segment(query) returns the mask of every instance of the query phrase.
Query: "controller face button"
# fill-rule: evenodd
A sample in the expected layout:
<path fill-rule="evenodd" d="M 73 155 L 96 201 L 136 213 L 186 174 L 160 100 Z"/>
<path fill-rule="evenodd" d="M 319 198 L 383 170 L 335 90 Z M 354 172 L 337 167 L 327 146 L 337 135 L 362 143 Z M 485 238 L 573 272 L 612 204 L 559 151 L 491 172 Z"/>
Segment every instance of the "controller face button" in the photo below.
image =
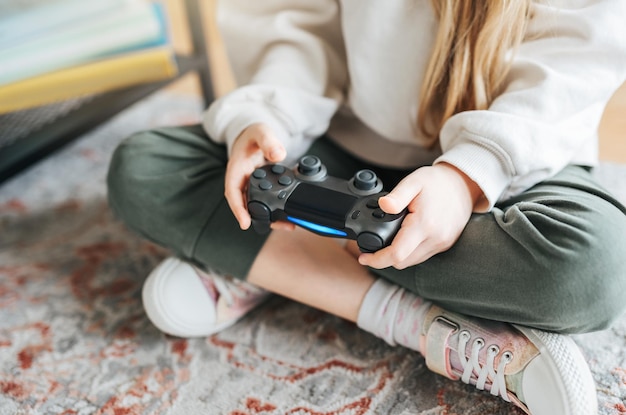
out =
<path fill-rule="evenodd" d="M 369 199 L 366 203 L 366 207 L 372 209 L 378 209 L 379 207 L 378 199 Z"/>
<path fill-rule="evenodd" d="M 286 169 L 284 166 L 280 165 L 273 165 L 271 169 L 272 173 L 277 174 L 275 175 L 280 175 L 284 173 Z"/>
<path fill-rule="evenodd" d="M 360 210 L 356 210 L 352 213 L 351 217 L 354 221 L 355 220 L 360 216 L 361 211 Z"/>
<path fill-rule="evenodd" d="M 261 190 L 269 190 L 273 187 L 271 182 L 268 180 L 261 180 L 258 185 Z"/>
<path fill-rule="evenodd" d="M 308 155 L 302 157 L 299 161 L 298 167 L 298 171 L 302 174 L 306 176 L 312 176 L 316 174 L 320 171 L 322 167 L 321 160 L 315 156 Z"/>
<path fill-rule="evenodd" d="M 279 200 L 281 200 L 285 199 L 287 195 L 287 191 L 283 190 L 279 192 L 277 196 Z"/>
<path fill-rule="evenodd" d="M 264 179 L 266 176 L 267 175 L 265 170 L 261 169 L 255 169 L 252 175 L 253 175 L 254 178 L 259 179 Z"/>
<path fill-rule="evenodd" d="M 354 177 L 354 185 L 357 189 L 366 191 L 371 190 L 375 188 L 377 183 L 377 176 L 373 171 L 368 169 L 364 169 L 357 172 Z"/>
<path fill-rule="evenodd" d="M 372 213 L 372 215 L 376 218 L 381 219 L 385 217 L 386 215 L 386 213 L 380 209 L 375 209 Z"/>
<path fill-rule="evenodd" d="M 373 252 L 377 251 L 383 247 L 383 240 L 377 235 L 373 233 L 369 232 L 364 232 L 359 234 L 357 238 L 357 243 L 362 252 Z"/>
<path fill-rule="evenodd" d="M 280 176 L 278 180 L 278 183 L 284 186 L 286 186 L 290 185 L 293 181 L 291 177 L 287 176 L 283 175 L 285 176 Z"/>

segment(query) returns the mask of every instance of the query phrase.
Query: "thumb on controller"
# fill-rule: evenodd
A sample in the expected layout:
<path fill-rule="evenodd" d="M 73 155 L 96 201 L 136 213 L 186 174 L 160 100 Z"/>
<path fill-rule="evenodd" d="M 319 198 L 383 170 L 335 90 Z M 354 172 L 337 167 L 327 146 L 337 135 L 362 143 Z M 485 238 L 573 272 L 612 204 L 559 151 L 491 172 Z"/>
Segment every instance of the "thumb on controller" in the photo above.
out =
<path fill-rule="evenodd" d="M 392 214 L 398 214 L 410 204 L 412 200 L 416 198 L 421 191 L 421 184 L 413 175 L 409 175 L 402 180 L 400 182 L 390 193 L 384 196 L 379 199 L 379 204 L 383 211 Z"/>

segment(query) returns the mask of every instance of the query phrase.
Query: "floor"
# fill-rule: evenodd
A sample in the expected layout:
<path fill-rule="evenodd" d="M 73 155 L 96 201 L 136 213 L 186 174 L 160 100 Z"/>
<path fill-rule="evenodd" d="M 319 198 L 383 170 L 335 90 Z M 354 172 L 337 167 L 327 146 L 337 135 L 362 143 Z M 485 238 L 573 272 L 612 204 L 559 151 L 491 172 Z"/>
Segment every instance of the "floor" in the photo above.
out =
<path fill-rule="evenodd" d="M 162 334 L 147 320 L 140 300 L 144 278 L 168 252 L 132 233 L 108 208 L 106 178 L 111 154 L 124 138 L 137 131 L 198 122 L 203 106 L 198 96 L 164 91 L 147 98 L 7 183 L 0 189 L 0 414 L 127 414 L 138 415 L 221 414 L 275 415 L 280 414 L 371 414 L 404 415 L 410 414 L 523 415 L 505 402 L 459 382 L 452 382 L 427 370 L 422 357 L 409 349 L 391 346 L 342 319 L 276 296 L 232 327 L 208 338 L 182 339 Z M 609 330 L 574 337 L 590 366 L 596 385 L 600 415 L 626 415 L 626 315 Z M 603 163 L 596 172 L 599 182 L 626 204 L 626 165 Z"/>
<path fill-rule="evenodd" d="M 599 131 L 601 139 L 599 151 L 601 160 L 611 162 L 626 163 L 626 82 L 615 94 L 607 106 Z M 234 84 L 225 56 L 224 48 L 219 39 L 219 35 L 215 26 L 213 9 L 217 0 L 209 0 L 202 3 L 205 19 L 208 23 L 209 53 L 213 68 L 214 81 L 216 93 L 218 97 L 233 88 Z M 184 52 L 190 49 L 189 37 L 185 27 L 185 21 L 183 3 L 178 0 L 167 0 L 172 22 L 174 44 L 176 49 Z M 173 90 L 183 93 L 197 94 L 199 90 L 199 85 L 193 75 L 183 79 L 172 86 Z"/>

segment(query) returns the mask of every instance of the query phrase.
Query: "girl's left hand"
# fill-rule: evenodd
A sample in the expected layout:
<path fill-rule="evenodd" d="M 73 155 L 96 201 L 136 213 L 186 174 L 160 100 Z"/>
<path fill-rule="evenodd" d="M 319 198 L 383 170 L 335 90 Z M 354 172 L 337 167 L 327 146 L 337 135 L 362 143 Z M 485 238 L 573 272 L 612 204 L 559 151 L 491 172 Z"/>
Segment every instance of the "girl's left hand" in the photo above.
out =
<path fill-rule="evenodd" d="M 391 266 L 401 269 L 421 263 L 433 256 L 450 248 L 458 239 L 470 218 L 475 204 L 483 194 L 478 185 L 456 167 L 446 163 L 441 163 L 436 165 L 419 168 L 405 178 L 387 195 L 379 199 L 379 204 L 382 210 L 391 214 L 397 214 L 407 207 L 408 213 L 391 245 L 377 252 L 359 255 L 359 262 L 363 265 L 379 269 Z"/>

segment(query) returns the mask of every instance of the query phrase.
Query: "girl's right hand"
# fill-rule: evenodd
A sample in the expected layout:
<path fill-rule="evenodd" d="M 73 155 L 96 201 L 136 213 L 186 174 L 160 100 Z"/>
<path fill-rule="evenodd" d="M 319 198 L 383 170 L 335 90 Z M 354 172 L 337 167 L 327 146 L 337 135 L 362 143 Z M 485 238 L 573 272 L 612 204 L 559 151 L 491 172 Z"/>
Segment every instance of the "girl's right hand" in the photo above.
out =
<path fill-rule="evenodd" d="M 252 172 L 257 168 L 267 163 L 279 163 L 286 157 L 286 150 L 267 125 L 263 124 L 252 124 L 243 131 L 236 139 L 231 150 L 230 157 L 226 167 L 225 182 L 225 197 L 241 229 L 246 230 L 251 226 L 251 219 L 246 206 L 245 195 L 246 185 Z"/>

